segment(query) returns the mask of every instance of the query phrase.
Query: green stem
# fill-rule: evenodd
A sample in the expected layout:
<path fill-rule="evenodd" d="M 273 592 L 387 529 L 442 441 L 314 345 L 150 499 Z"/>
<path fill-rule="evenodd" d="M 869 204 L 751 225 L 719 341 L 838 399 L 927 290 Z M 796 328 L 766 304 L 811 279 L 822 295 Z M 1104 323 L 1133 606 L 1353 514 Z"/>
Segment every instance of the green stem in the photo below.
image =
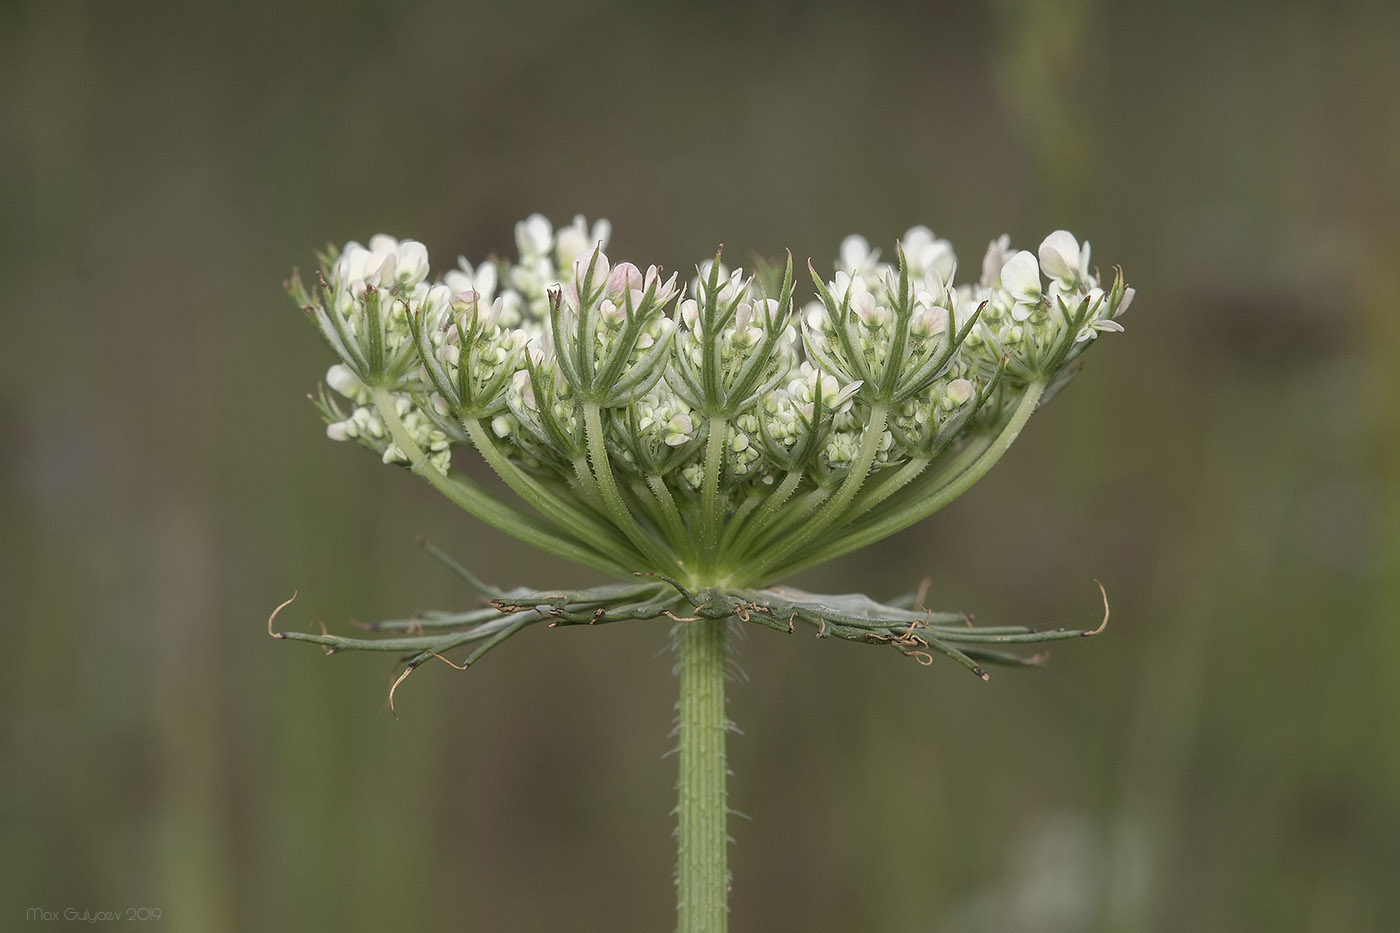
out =
<path fill-rule="evenodd" d="M 659 508 L 663 526 L 670 539 L 670 543 L 679 555 L 692 555 L 694 549 L 691 537 L 664 477 L 659 475 L 647 476 L 646 482 Z"/>
<path fill-rule="evenodd" d="M 409 458 L 413 472 L 421 476 L 452 502 L 482 521 L 515 538 L 543 550 L 622 579 L 633 580 L 633 570 L 605 557 L 536 519 L 497 500 L 465 476 L 445 474 L 428 462 L 426 455 L 404 426 L 395 409 L 394 396 L 386 388 L 375 388 L 372 393 L 373 401 L 396 446 Z"/>
<path fill-rule="evenodd" d="M 720 514 L 719 493 L 719 480 L 722 469 L 724 446 L 727 439 L 728 423 L 726 419 L 711 417 L 708 422 L 708 432 L 704 462 L 704 471 L 701 489 L 700 528 L 701 571 L 708 574 L 713 571 L 718 548 L 718 530 L 725 517 Z"/>
<path fill-rule="evenodd" d="M 595 402 L 587 402 L 584 406 L 586 440 L 595 480 L 612 523 L 654 564 L 652 569 L 668 571 L 678 569 L 677 558 L 660 545 L 648 532 L 641 527 L 623 499 L 615 478 L 607 451 L 601 418 L 601 407 Z"/>
<path fill-rule="evenodd" d="M 558 524 L 575 537 L 591 543 L 618 563 L 634 563 L 640 566 L 640 556 L 612 527 L 582 512 L 566 500 L 556 495 L 537 480 L 525 473 L 500 451 L 488 429 L 480 420 L 468 419 L 463 422 L 476 449 L 509 488 L 548 519 Z"/>
<path fill-rule="evenodd" d="M 880 506 L 919 477 L 932 461 L 926 455 L 911 459 L 893 475 L 881 481 L 875 486 L 862 489 L 843 516 L 837 530 L 843 536 L 862 526 L 852 527 L 855 521 Z M 923 495 L 916 491 L 893 502 L 872 517 L 869 521 L 876 521 L 893 511 L 905 508 L 926 498 L 930 488 L 936 490 L 949 478 L 958 476 L 986 450 L 986 446 L 969 445 L 939 471 L 932 483 L 926 483 Z"/>
<path fill-rule="evenodd" d="M 753 511 L 757 509 L 762 500 L 762 493 L 752 488 L 739 504 L 731 510 L 727 520 L 723 523 L 718 544 L 718 553 L 725 554 L 734 553 L 731 549 L 732 542 Z"/>
<path fill-rule="evenodd" d="M 842 526 L 847 525 L 882 503 L 892 495 L 902 489 L 919 476 L 931 461 L 922 457 L 914 457 L 893 474 L 872 487 L 865 488 L 855 499 L 843 517 Z"/>
<path fill-rule="evenodd" d="M 861 447 L 845 479 L 833 496 L 825 502 L 815 515 L 785 541 L 771 549 L 758 562 L 755 572 L 760 575 L 767 572 L 772 566 L 817 539 L 818 535 L 842 515 L 865 481 L 877 455 L 887 421 L 888 409 L 883 403 L 872 406 L 868 421 L 863 431 Z"/>
<path fill-rule="evenodd" d="M 725 621 L 698 620 L 679 623 L 679 699 L 678 705 L 679 765 L 677 908 L 679 933 L 723 933 L 727 926 L 728 871 L 727 867 L 725 717 L 724 687 L 725 665 Z"/>
<path fill-rule="evenodd" d="M 797 554 L 777 567 L 765 568 L 767 575 L 775 579 L 792 574 L 880 540 L 922 520 L 955 500 L 991 469 L 1011 446 L 1035 410 L 1046 388 L 1044 383 L 1033 383 L 1027 387 L 1010 420 L 994 440 L 967 468 L 947 482 L 911 503 L 901 503 L 898 509 L 887 515 L 872 516 L 873 520 L 858 524 L 845 534 Z"/>
<path fill-rule="evenodd" d="M 797 496 L 780 508 L 766 527 L 755 529 L 755 535 L 746 542 L 742 551 L 736 551 L 744 562 L 758 558 L 777 542 L 784 540 L 808 519 L 834 492 L 834 488 L 819 486 Z"/>
<path fill-rule="evenodd" d="M 597 488 L 597 484 L 588 465 L 587 453 L 583 453 L 573 459 L 572 463 L 577 481 L 577 487 L 581 496 L 591 504 L 602 507 L 602 498 Z"/>
<path fill-rule="evenodd" d="M 775 490 L 763 497 L 763 501 L 758 511 L 741 522 L 739 514 L 734 517 L 726 531 L 726 539 L 721 545 L 726 554 L 743 554 L 754 538 L 768 528 L 779 511 L 787 502 L 805 474 L 802 470 L 789 470 Z M 734 533 L 730 534 L 730 529 L 735 529 Z"/>

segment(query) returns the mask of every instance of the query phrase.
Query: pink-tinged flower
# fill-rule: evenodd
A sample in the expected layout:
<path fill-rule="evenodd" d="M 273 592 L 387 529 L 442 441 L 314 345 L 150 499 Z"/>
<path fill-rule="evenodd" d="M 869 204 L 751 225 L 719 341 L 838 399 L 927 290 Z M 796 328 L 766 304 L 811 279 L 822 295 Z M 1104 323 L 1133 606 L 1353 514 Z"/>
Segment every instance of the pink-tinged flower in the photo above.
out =
<path fill-rule="evenodd" d="M 612 268 L 607 278 L 607 292 L 612 293 L 619 293 L 624 290 L 631 290 L 640 289 L 644 280 L 642 271 L 631 262 L 623 262 Z"/>
<path fill-rule="evenodd" d="M 1009 236 L 1004 234 L 996 240 L 990 242 L 983 261 L 982 270 L 981 285 L 986 288 L 997 288 L 1001 286 L 1001 270 L 1012 255 Z"/>

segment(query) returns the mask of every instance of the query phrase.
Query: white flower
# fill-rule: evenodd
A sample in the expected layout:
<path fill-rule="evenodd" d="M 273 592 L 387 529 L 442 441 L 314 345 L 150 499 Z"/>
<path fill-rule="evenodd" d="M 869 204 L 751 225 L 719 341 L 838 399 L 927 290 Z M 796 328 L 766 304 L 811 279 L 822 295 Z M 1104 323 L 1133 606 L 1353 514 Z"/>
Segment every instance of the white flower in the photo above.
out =
<path fill-rule="evenodd" d="M 1002 267 L 1000 279 L 1003 287 L 1017 303 L 1012 310 L 1012 318 L 1018 321 L 1025 321 L 1042 299 L 1042 286 L 1036 257 L 1027 251 L 1019 251 Z"/>
<path fill-rule="evenodd" d="M 366 387 L 348 366 L 341 364 L 335 364 L 328 369 L 325 379 L 328 386 L 344 397 L 358 401 L 366 391 Z"/>
<path fill-rule="evenodd" d="M 956 257 L 950 243 L 946 240 L 937 238 L 927 226 L 916 226 L 906 232 L 901 243 L 911 278 L 920 278 L 935 272 L 941 282 L 948 282 L 953 276 L 956 265 Z"/>
<path fill-rule="evenodd" d="M 558 266 L 562 269 L 568 269 L 577 257 L 596 248 L 607 248 L 612 226 L 606 219 L 599 219 L 589 228 L 583 215 L 576 215 L 570 225 L 559 229 L 555 236 L 555 253 Z"/>
<path fill-rule="evenodd" d="M 1071 233 L 1065 230 L 1057 230 L 1046 237 L 1039 247 L 1039 256 L 1040 264 L 1048 277 L 1069 283 L 1075 283 L 1088 277 L 1090 246 L 1086 241 L 1082 247 Z"/>
<path fill-rule="evenodd" d="M 692 331 L 696 329 L 699 313 L 697 300 L 693 298 L 686 298 L 679 303 L 679 314 L 681 319 L 687 328 Z"/>
<path fill-rule="evenodd" d="M 692 416 L 687 412 L 682 412 L 672 417 L 665 425 L 664 443 L 673 447 L 677 447 L 686 443 L 692 438 L 694 427 Z"/>
<path fill-rule="evenodd" d="M 475 290 L 455 294 L 451 300 L 452 309 L 457 315 L 455 326 L 452 331 L 453 335 L 460 333 L 470 336 L 493 332 L 502 314 L 503 300 L 497 297 L 494 301 L 484 300 Z"/>
<path fill-rule="evenodd" d="M 832 433 L 823 452 L 830 466 L 835 467 L 842 467 L 850 464 L 858 457 L 860 446 L 860 432 L 838 431 Z"/>
<path fill-rule="evenodd" d="M 870 329 L 880 329 L 886 326 L 893 318 L 893 311 L 883 306 L 879 305 L 874 295 L 869 292 L 863 292 L 854 296 L 851 303 L 851 309 L 864 326 Z"/>
<path fill-rule="evenodd" d="M 682 468 L 681 473 L 682 478 L 691 489 L 697 490 L 701 487 L 704 476 L 704 470 L 702 464 L 698 462 L 693 462 Z"/>
<path fill-rule="evenodd" d="M 739 268 L 730 273 L 729 277 L 719 291 L 718 296 L 718 302 L 720 306 L 727 305 L 735 299 L 747 294 L 753 280 L 751 276 L 745 279 L 743 269 Z"/>
<path fill-rule="evenodd" d="M 942 333 L 946 329 L 948 321 L 948 310 L 938 305 L 926 306 L 921 303 L 915 307 L 912 313 L 910 324 L 910 334 L 915 337 L 926 338 Z"/>
<path fill-rule="evenodd" d="M 411 289 L 425 281 L 429 271 L 429 259 L 426 246 L 414 240 L 400 241 L 388 235 L 378 234 L 371 238 L 368 250 L 354 240 L 346 244 L 331 272 L 334 282 L 348 289 L 354 295 L 362 294 L 365 283 L 388 286 L 397 284 Z"/>
<path fill-rule="evenodd" d="M 788 383 L 787 393 L 804 416 L 810 418 L 814 415 L 814 404 L 817 400 L 817 384 L 820 379 L 820 400 L 824 409 L 835 414 L 846 414 L 850 412 L 854 396 L 863 385 L 863 381 L 855 380 L 843 386 L 839 377 L 828 372 L 817 370 L 811 363 L 803 361 L 800 366 L 796 377 Z"/>
<path fill-rule="evenodd" d="M 852 276 L 870 275 L 874 273 L 878 260 L 878 251 L 872 251 L 868 241 L 862 236 L 853 234 L 846 237 L 840 245 L 837 269 Z"/>
<path fill-rule="evenodd" d="M 332 283 L 350 287 L 356 282 L 363 283 L 368 271 L 368 265 L 371 255 L 370 251 L 356 241 L 349 241 L 341 252 L 332 270 Z"/>
<path fill-rule="evenodd" d="M 399 243 L 396 253 L 397 274 L 396 279 L 402 284 L 412 287 L 425 280 L 429 271 L 429 258 L 427 248 L 421 243 L 414 240 L 404 240 Z"/>
<path fill-rule="evenodd" d="M 474 268 L 464 257 L 459 257 L 457 269 L 450 270 L 443 275 L 443 282 L 453 293 L 476 292 L 482 300 L 489 302 L 494 299 L 497 286 L 497 269 L 494 263 L 487 261 Z"/>
<path fill-rule="evenodd" d="M 697 276 L 690 282 L 689 294 L 693 297 L 699 297 L 710 280 L 715 264 L 714 259 L 705 259 L 697 265 Z M 718 264 L 717 281 L 725 281 L 731 276 L 728 269 L 722 262 Z"/>
<path fill-rule="evenodd" d="M 853 300 L 857 296 L 869 291 L 866 279 L 859 275 L 854 275 L 843 270 L 837 272 L 833 280 L 827 283 L 828 290 L 839 305 L 849 297 Z"/>
<path fill-rule="evenodd" d="M 644 280 L 642 271 L 631 262 L 623 262 L 612 268 L 607 277 L 607 290 L 611 293 L 619 294 L 624 290 L 639 290 Z"/>
<path fill-rule="evenodd" d="M 1001 288 L 1001 271 L 1011 255 L 1009 235 L 1003 234 L 996 240 L 990 242 L 983 261 L 982 269 L 981 286 L 988 288 Z"/>
<path fill-rule="evenodd" d="M 400 241 L 386 234 L 377 234 L 369 240 L 369 257 L 365 261 L 363 279 L 368 282 L 385 286 L 397 284 L 412 288 L 425 280 L 429 270 L 427 249 L 423 244 L 413 240 Z"/>
<path fill-rule="evenodd" d="M 655 265 L 649 265 L 642 284 L 644 290 L 656 285 L 655 299 L 658 305 L 666 305 L 677 292 L 678 275 L 674 272 L 665 282 L 661 281 L 660 276 L 662 271 L 660 267 Z"/>
<path fill-rule="evenodd" d="M 549 221 L 541 214 L 536 213 L 516 225 L 515 231 L 517 247 L 522 259 L 548 256 L 553 246 L 553 228 Z"/>
<path fill-rule="evenodd" d="M 524 322 L 524 312 L 526 308 L 526 302 L 518 292 L 508 291 L 496 299 L 501 308 L 499 320 L 500 325 L 504 327 L 516 327 L 524 323 L 529 327 L 537 327 L 533 322 Z"/>
<path fill-rule="evenodd" d="M 972 398 L 974 391 L 973 383 L 969 380 L 964 378 L 960 378 L 951 381 L 947 386 L 945 392 L 945 399 L 952 408 L 960 407 Z"/>
<path fill-rule="evenodd" d="M 574 302 L 577 303 L 578 297 L 585 296 L 584 281 L 588 280 L 596 298 L 596 290 L 608 283 L 611 273 L 611 265 L 607 256 L 599 248 L 575 257 L 573 265 L 573 286 Z"/>
<path fill-rule="evenodd" d="M 1108 332 L 1123 332 L 1125 327 L 1111 317 L 1102 316 L 1109 312 L 1105 294 L 1101 289 L 1092 288 L 1086 299 L 1090 304 L 1090 309 L 1088 321 L 1079 331 L 1076 336 L 1076 342 L 1083 342 L 1095 339 L 1099 333 Z M 1122 304 L 1120 300 L 1120 309 Z"/>

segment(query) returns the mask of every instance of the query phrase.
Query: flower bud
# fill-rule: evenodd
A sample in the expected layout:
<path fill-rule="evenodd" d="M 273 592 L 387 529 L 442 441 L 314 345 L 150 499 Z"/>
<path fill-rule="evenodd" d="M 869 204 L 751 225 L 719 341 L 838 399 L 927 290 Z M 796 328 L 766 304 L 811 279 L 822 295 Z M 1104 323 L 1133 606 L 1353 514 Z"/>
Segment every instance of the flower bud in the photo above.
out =
<path fill-rule="evenodd" d="M 945 391 L 945 397 L 951 408 L 961 407 L 971 399 L 974 393 L 974 385 L 970 380 L 963 378 L 951 380 Z"/>
<path fill-rule="evenodd" d="M 625 290 L 641 290 L 644 280 L 643 274 L 637 266 L 630 262 L 623 262 L 613 268 L 607 276 L 607 290 L 611 293 L 620 293 Z"/>
<path fill-rule="evenodd" d="M 600 248 L 576 257 L 573 266 L 574 287 L 578 295 L 586 295 L 585 282 L 589 282 L 594 292 L 609 282 L 611 271 L 610 261 Z"/>
<path fill-rule="evenodd" d="M 980 283 L 984 288 L 997 288 L 1002 287 L 1001 278 L 1001 271 L 1011 256 L 1009 236 L 1004 234 L 996 240 L 990 242 L 982 264 L 982 275 Z"/>
<path fill-rule="evenodd" d="M 348 366 L 341 364 L 335 364 L 328 369 L 325 377 L 327 385 L 341 395 L 350 399 L 357 399 L 367 390 L 364 385 Z"/>

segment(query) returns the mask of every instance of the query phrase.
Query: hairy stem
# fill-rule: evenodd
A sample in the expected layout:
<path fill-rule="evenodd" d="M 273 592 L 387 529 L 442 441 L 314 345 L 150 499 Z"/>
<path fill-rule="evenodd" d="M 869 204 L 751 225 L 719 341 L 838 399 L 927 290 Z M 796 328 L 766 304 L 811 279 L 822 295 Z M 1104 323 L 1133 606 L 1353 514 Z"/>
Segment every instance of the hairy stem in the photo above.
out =
<path fill-rule="evenodd" d="M 429 462 L 425 453 L 405 428 L 397 414 L 393 393 L 383 388 L 375 388 L 372 394 L 374 403 L 395 444 L 409 459 L 413 472 L 421 476 L 452 502 L 484 522 L 522 541 L 575 562 L 623 579 L 632 579 L 633 570 L 599 554 L 593 547 L 583 545 L 541 521 L 501 502 L 466 477 L 444 474 Z"/>
<path fill-rule="evenodd" d="M 825 502 L 815 515 L 786 540 L 770 549 L 757 563 L 757 574 L 765 573 L 781 560 L 817 539 L 818 535 L 842 515 L 865 481 L 878 453 L 888 415 L 888 407 L 877 403 L 872 408 L 862 435 L 861 447 L 845 479 L 832 497 Z"/>
<path fill-rule="evenodd" d="M 690 533 L 663 476 L 659 475 L 647 476 L 646 482 L 660 511 L 663 526 L 673 548 L 683 558 L 693 554 L 694 548 Z"/>
<path fill-rule="evenodd" d="M 924 494 L 916 501 L 902 505 L 893 514 L 872 516 L 868 523 L 860 522 L 839 537 L 792 556 L 780 566 L 765 568 L 774 579 L 789 575 L 887 537 L 927 517 L 952 502 L 987 473 L 1012 445 L 1036 408 L 1046 388 L 1045 383 L 1032 383 L 1027 388 L 1008 422 L 990 445 L 981 451 L 972 463 L 938 487 Z"/>
<path fill-rule="evenodd" d="M 775 490 L 766 495 L 757 513 L 750 515 L 740 527 L 737 517 L 732 524 L 737 528 L 737 532 L 725 550 L 731 553 L 744 554 L 747 548 L 758 535 L 772 527 L 773 520 L 800 483 L 804 475 L 802 470 L 794 469 L 788 471 Z"/>
<path fill-rule="evenodd" d="M 679 655 L 678 733 L 679 737 L 677 913 L 679 933 L 721 933 L 726 929 L 728 881 L 726 815 L 726 729 L 724 693 L 726 622 L 699 619 L 680 623 L 677 639 Z"/>
<path fill-rule="evenodd" d="M 719 481 L 722 470 L 724 446 L 728 429 L 728 421 L 722 418 L 711 417 L 708 422 L 708 432 L 704 462 L 704 471 L 701 490 L 700 529 L 701 572 L 711 573 L 717 556 L 719 528 L 723 521 L 721 509 L 726 507 L 728 503 L 720 504 Z"/>
<path fill-rule="evenodd" d="M 556 495 L 537 480 L 524 472 L 501 453 L 488 429 L 481 420 L 470 419 L 463 422 L 475 447 L 491 467 L 514 492 L 548 519 L 558 524 L 577 538 L 591 543 L 615 561 L 640 565 L 640 556 L 613 528 L 593 518 L 568 501 Z"/>
<path fill-rule="evenodd" d="M 606 446 L 600 406 L 594 402 L 586 402 L 584 408 L 586 438 L 595 479 L 605 507 L 614 524 L 646 558 L 654 563 L 654 569 L 663 570 L 679 569 L 675 557 L 662 548 L 652 536 L 638 524 L 618 489 Z"/>

